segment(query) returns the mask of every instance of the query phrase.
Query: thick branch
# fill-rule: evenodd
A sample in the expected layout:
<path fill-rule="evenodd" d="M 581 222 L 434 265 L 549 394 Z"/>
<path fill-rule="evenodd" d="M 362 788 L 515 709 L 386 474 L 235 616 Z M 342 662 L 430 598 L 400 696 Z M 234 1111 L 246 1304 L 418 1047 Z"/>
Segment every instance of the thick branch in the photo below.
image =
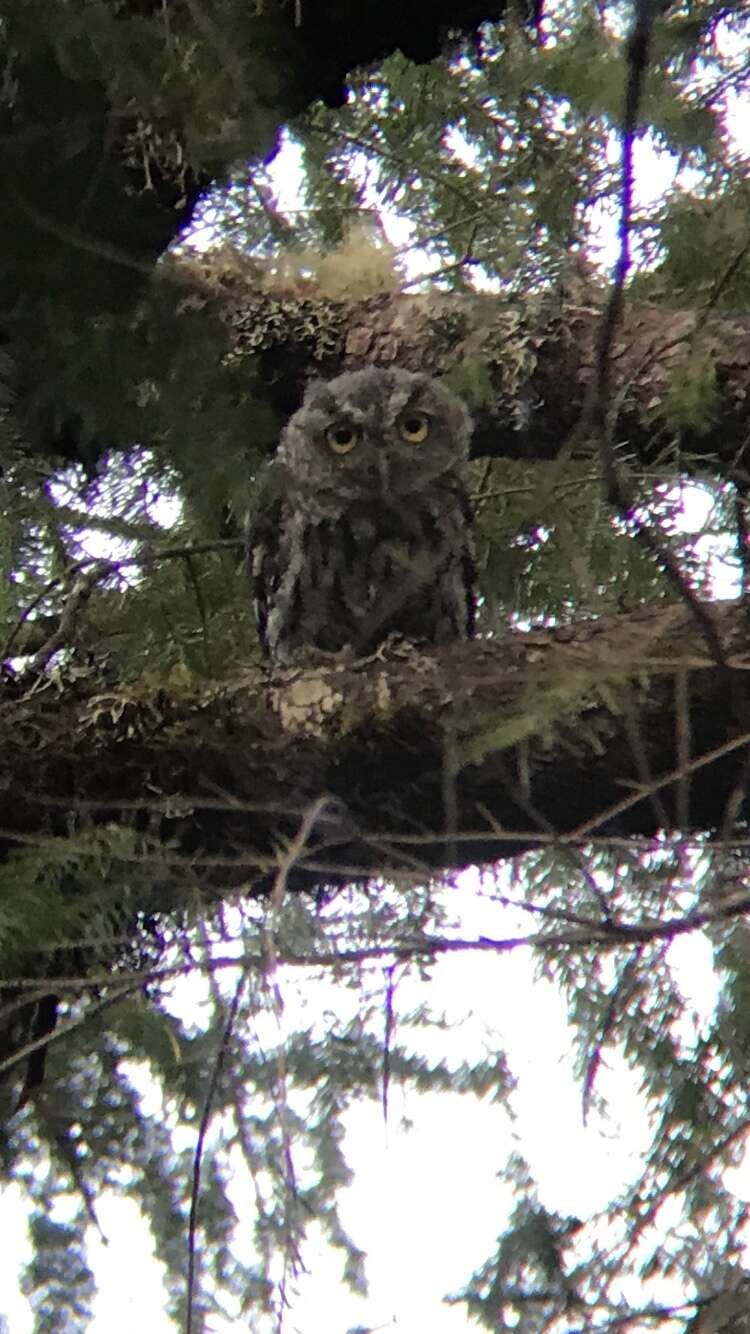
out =
<path fill-rule="evenodd" d="M 116 855 L 147 867 L 154 880 L 154 911 L 178 904 L 188 878 L 217 894 L 229 889 L 268 890 L 283 847 L 315 800 L 329 794 L 292 883 L 324 884 L 387 871 L 397 879 L 496 860 L 537 844 L 652 835 L 665 824 L 689 834 L 718 828 L 743 797 L 734 790 L 750 741 L 737 720 L 693 621 L 684 608 L 660 606 L 616 619 L 468 644 L 430 653 L 406 649 L 359 662 L 315 665 L 268 678 L 256 670 L 199 691 L 106 690 L 94 679 L 34 691 L 20 678 L 6 684 L 0 722 L 0 783 L 8 795 L 3 836 L 7 848 L 44 843 L 48 855 L 62 854 L 90 823 L 128 826 L 144 835 Z M 750 654 L 750 633 L 736 603 L 710 608 L 743 697 Z"/>
<path fill-rule="evenodd" d="M 374 363 L 458 375 L 457 388 L 466 388 L 476 424 L 473 448 L 475 456 L 552 460 L 567 450 L 591 452 L 590 442 L 580 434 L 585 408 L 596 373 L 597 343 L 601 330 L 603 293 L 596 288 L 587 303 L 530 302 L 520 322 L 518 308 L 498 297 L 446 294 L 382 297 L 350 304 L 265 292 L 256 280 L 227 285 L 218 304 L 235 348 L 259 356 L 265 380 L 281 382 L 284 395 L 273 404 L 283 414 L 295 408 L 303 379 L 313 373 L 328 375 Z M 750 421 L 750 319 L 630 303 L 609 349 L 611 428 L 613 439 L 626 442 L 628 454 L 646 467 L 671 455 L 696 470 L 708 464 L 735 478 L 748 471 L 743 459 Z M 682 407 L 681 385 L 703 382 L 706 395 L 692 415 Z"/>

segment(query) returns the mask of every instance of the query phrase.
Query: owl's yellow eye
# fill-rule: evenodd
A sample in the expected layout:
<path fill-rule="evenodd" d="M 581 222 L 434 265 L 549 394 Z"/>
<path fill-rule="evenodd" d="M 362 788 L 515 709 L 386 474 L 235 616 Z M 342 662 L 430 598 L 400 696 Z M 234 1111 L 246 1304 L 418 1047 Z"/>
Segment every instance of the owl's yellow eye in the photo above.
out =
<path fill-rule="evenodd" d="M 422 443 L 427 437 L 429 430 L 429 423 L 427 417 L 418 412 L 407 412 L 399 419 L 398 426 L 400 434 L 405 441 L 414 444 Z"/>
<path fill-rule="evenodd" d="M 339 454 L 345 454 L 351 451 L 357 443 L 359 437 L 355 428 L 347 424 L 340 424 L 328 428 L 326 435 L 327 443 L 333 451 Z"/>

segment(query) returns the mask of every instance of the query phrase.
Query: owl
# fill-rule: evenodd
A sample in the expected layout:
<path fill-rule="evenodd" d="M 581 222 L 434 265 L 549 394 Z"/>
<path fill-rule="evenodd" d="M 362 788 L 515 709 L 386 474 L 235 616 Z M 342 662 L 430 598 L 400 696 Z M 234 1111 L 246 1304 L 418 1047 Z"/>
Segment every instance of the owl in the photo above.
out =
<path fill-rule="evenodd" d="M 465 475 L 471 424 L 465 405 L 438 381 L 425 374 L 373 367 L 309 384 L 302 405 L 286 425 L 272 470 L 277 474 L 277 499 L 249 529 L 248 559 L 261 644 L 268 655 L 284 663 L 306 647 L 333 652 L 349 648 L 358 656 L 370 653 L 392 634 L 437 645 L 471 636 L 474 628 L 474 571 L 470 540 L 470 514 Z"/>

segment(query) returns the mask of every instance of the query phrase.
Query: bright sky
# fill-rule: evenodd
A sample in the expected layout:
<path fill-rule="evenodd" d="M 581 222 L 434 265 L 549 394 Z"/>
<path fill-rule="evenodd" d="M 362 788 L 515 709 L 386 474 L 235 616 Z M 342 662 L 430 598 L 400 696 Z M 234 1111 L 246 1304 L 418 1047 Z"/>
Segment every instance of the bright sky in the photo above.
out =
<path fill-rule="evenodd" d="M 422 1095 L 393 1086 L 388 1127 L 377 1104 L 360 1104 L 348 1117 L 347 1151 L 356 1181 L 345 1193 L 344 1225 L 367 1254 L 371 1296 L 366 1301 L 350 1296 L 341 1284 L 340 1263 L 324 1244 L 305 1253 L 308 1270 L 285 1326 L 289 1334 L 340 1334 L 357 1327 L 458 1334 L 474 1328 L 461 1307 L 443 1304 L 444 1294 L 460 1289 L 474 1267 L 491 1253 L 512 1197 L 496 1178 L 510 1152 L 520 1148 L 541 1185 L 544 1204 L 581 1217 L 606 1204 L 634 1174 L 645 1144 L 646 1126 L 632 1076 L 621 1061 L 611 1058 L 597 1085 L 619 1114 L 605 1125 L 595 1115 L 583 1126 L 580 1091 L 571 1074 L 570 1035 L 561 998 L 551 983 L 536 980 L 527 950 L 505 958 L 449 956 L 437 964 L 432 984 L 409 983 L 402 1003 L 406 1009 L 422 1000 L 444 1005 L 452 1026 L 439 1034 L 440 1051 L 457 1063 L 479 1050 L 488 1028 L 493 1046 L 503 1048 L 520 1084 L 513 1098 L 514 1126 L 500 1106 L 457 1095 Z M 152 1334 L 174 1334 L 174 1326 L 162 1315 L 164 1299 L 146 1231 L 132 1202 L 113 1199 L 98 1202 L 99 1219 L 109 1243 L 105 1248 L 92 1232 L 92 1255 L 100 1287 L 93 1334 L 129 1334 L 140 1327 Z M 672 957 L 698 1014 L 708 1015 L 714 998 L 707 943 L 700 937 L 684 937 L 672 947 Z M 0 1207 L 3 1263 L 11 1273 L 25 1256 L 16 1191 L 8 1189 Z M 481 912 L 466 883 L 466 931 L 509 930 L 508 915 L 489 923 L 485 898 Z M 14 1334 L 31 1334 L 27 1304 L 9 1303 L 7 1286 L 2 1297 Z M 281 983 L 288 1001 L 298 980 L 291 977 Z M 228 1334 L 236 1325 L 215 1323 L 216 1334 Z M 407 1132 L 399 1124 L 404 1117 L 413 1123 Z"/>
<path fill-rule="evenodd" d="M 423 1045 L 457 1064 L 489 1050 L 503 1050 L 520 1083 L 512 1099 L 513 1124 L 499 1105 L 456 1095 L 423 1095 L 393 1085 L 388 1126 L 378 1104 L 362 1103 L 348 1115 L 346 1151 L 356 1178 L 345 1194 L 343 1222 L 352 1237 L 368 1254 L 369 1299 L 356 1299 L 342 1286 L 340 1261 L 323 1243 L 304 1252 L 309 1275 L 302 1277 L 285 1327 L 289 1334 L 339 1334 L 357 1328 L 460 1334 L 472 1328 L 461 1306 L 445 1305 L 443 1295 L 460 1289 L 475 1266 L 491 1253 L 511 1203 L 510 1191 L 496 1179 L 511 1151 L 519 1148 L 540 1184 L 546 1206 L 583 1217 L 607 1204 L 636 1173 L 648 1132 L 632 1075 L 619 1058 L 609 1057 L 596 1085 L 616 1112 L 606 1124 L 594 1114 L 583 1125 L 580 1090 L 572 1077 L 570 1034 L 561 997 L 550 983 L 535 979 L 528 950 L 498 959 L 485 955 L 444 957 L 435 967 L 431 984 L 411 980 L 398 988 L 397 1007 L 404 1012 L 423 1002 L 444 1006 L 449 1027 L 429 1037 Z M 99 1200 L 97 1207 L 107 1246 L 91 1230 L 91 1253 L 100 1287 L 93 1334 L 125 1334 L 142 1327 L 152 1334 L 174 1334 L 174 1327 L 163 1314 L 164 1296 L 147 1232 L 133 1203 L 113 1198 Z M 710 1015 L 716 997 L 708 942 L 698 936 L 682 938 L 671 947 L 671 962 L 699 1023 Z M 521 933 L 528 925 L 474 892 L 479 882 L 467 874 L 460 888 L 462 930 L 467 935 Z M 13 1272 L 26 1255 L 17 1192 L 9 1187 L 0 1206 L 5 1272 Z M 31 1319 L 25 1303 L 11 1301 L 7 1285 L 2 1297 L 14 1334 L 31 1334 Z M 286 1011 L 293 1023 L 297 994 L 306 984 L 296 971 L 280 971 Z M 220 1321 L 211 1326 L 216 1334 L 230 1334 L 237 1326 Z"/>
<path fill-rule="evenodd" d="M 551 984 L 536 979 L 527 950 L 503 958 L 450 956 L 439 961 L 424 1000 L 445 1006 L 453 1026 L 440 1034 L 441 1049 L 457 1062 L 481 1047 L 487 1029 L 504 1049 L 520 1084 L 512 1100 L 514 1124 L 499 1106 L 456 1095 L 422 1095 L 393 1086 L 388 1127 L 377 1104 L 360 1104 L 348 1116 L 347 1153 L 356 1181 L 344 1194 L 343 1221 L 353 1239 L 368 1253 L 369 1299 L 354 1298 L 341 1285 L 340 1264 L 324 1244 L 304 1253 L 308 1271 L 284 1326 L 288 1334 L 343 1334 L 354 1329 L 462 1334 L 475 1329 L 460 1306 L 445 1305 L 444 1294 L 458 1290 L 491 1251 L 506 1219 L 511 1194 L 496 1178 L 514 1147 L 527 1158 L 547 1207 L 583 1217 L 607 1203 L 635 1175 L 646 1140 L 646 1121 L 631 1074 L 621 1061 L 611 1057 L 597 1085 L 620 1115 L 605 1123 L 592 1114 L 583 1125 L 580 1090 L 572 1076 L 570 1037 L 562 998 Z M 112 1197 L 97 1202 L 106 1247 L 92 1231 L 91 1250 L 100 1286 L 92 1334 L 174 1334 L 175 1326 L 166 1319 L 159 1267 L 134 1203 Z M 13 1294 L 9 1277 L 28 1256 L 17 1191 L 11 1185 L 0 1198 L 0 1230 L 6 1279 L 0 1300 L 14 1334 L 30 1334 L 32 1323 L 28 1303 Z M 716 997 L 708 944 L 703 936 L 683 937 L 671 946 L 670 958 L 699 1023 L 710 1014 Z M 640 204 L 653 203 L 674 175 L 673 163 L 644 141 L 635 153 Z M 272 167 L 282 211 L 299 207 L 299 168 L 294 147 L 288 143 Z M 485 898 L 480 913 L 466 877 L 461 887 L 466 930 L 492 934 Z M 728 105 L 728 120 L 739 140 L 748 136 L 748 98 Z M 388 238 L 399 248 L 409 240 L 409 225 L 387 212 L 382 217 Z M 612 218 L 601 217 L 602 261 L 612 264 L 617 250 Z M 706 492 L 686 495 L 686 527 L 701 524 Z M 735 1189 L 750 1199 L 750 1175 L 744 1167 L 733 1175 Z M 421 983 L 409 982 L 403 1002 L 406 1009 L 419 1002 Z M 411 253 L 405 259 L 410 278 L 424 270 L 423 256 Z M 718 591 L 727 594 L 726 573 L 714 565 Z M 227 1334 L 237 1326 L 229 1322 L 212 1326 L 216 1334 Z M 281 985 L 293 991 L 298 982 L 281 975 Z M 509 931 L 506 912 L 497 930 Z"/>

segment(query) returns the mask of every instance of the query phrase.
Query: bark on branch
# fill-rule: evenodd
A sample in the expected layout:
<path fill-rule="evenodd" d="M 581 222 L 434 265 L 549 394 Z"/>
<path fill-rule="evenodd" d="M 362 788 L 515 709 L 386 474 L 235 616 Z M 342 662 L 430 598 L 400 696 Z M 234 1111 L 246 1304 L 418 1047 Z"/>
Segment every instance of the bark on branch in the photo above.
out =
<path fill-rule="evenodd" d="M 571 452 L 592 453 L 592 445 L 581 429 L 596 367 L 596 349 L 606 292 L 596 287 L 561 305 L 557 298 L 530 301 L 524 310 L 498 296 L 442 294 L 377 296 L 363 300 L 325 300 L 314 291 L 290 293 L 264 289 L 262 272 L 252 269 L 220 272 L 210 260 L 203 266 L 189 261 L 176 264 L 172 274 L 226 323 L 233 355 L 252 355 L 257 361 L 273 407 L 284 416 L 297 406 L 303 381 L 312 374 L 333 375 L 372 363 L 453 375 L 455 387 L 467 397 L 475 419 L 473 455 L 543 461 Z M 630 302 L 611 347 L 611 403 L 613 435 L 640 466 L 699 471 L 707 467 L 744 484 L 749 474 L 743 459 L 750 421 L 750 319 Z"/>
<path fill-rule="evenodd" d="M 412 879 L 498 860 L 538 844 L 652 836 L 663 827 L 688 835 L 722 828 L 734 838 L 742 813 L 750 737 L 735 709 L 747 698 L 750 631 L 738 603 L 711 606 L 736 688 L 730 701 L 687 609 L 663 605 L 629 615 L 545 632 L 519 633 L 427 653 L 397 646 L 366 661 L 313 664 L 270 677 L 251 669 L 228 681 L 196 689 L 110 688 L 87 676 L 35 686 L 20 677 L 5 682 L 0 719 L 0 783 L 6 795 L 2 834 L 6 849 L 42 844 L 52 857 L 90 826 L 125 827 L 140 837 L 117 854 L 153 874 L 153 911 L 169 910 L 185 892 L 186 878 L 215 894 L 268 890 L 305 813 L 317 802 L 315 826 L 289 881 L 292 887 L 313 887 L 381 873 Z"/>

